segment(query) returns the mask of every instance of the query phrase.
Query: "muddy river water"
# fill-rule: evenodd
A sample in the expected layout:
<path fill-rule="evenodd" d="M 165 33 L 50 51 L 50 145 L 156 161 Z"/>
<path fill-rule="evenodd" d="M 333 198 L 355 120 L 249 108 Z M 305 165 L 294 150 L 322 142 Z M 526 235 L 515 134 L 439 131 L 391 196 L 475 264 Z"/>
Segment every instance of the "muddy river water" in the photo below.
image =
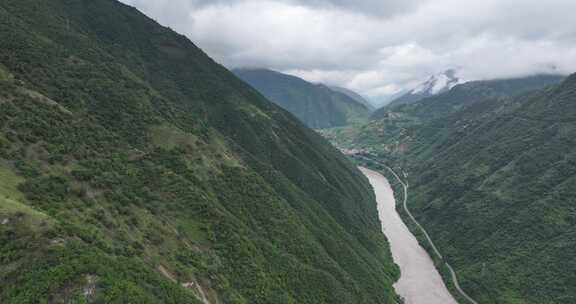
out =
<path fill-rule="evenodd" d="M 378 205 L 379 216 L 382 223 L 382 229 L 389 241 L 394 261 L 401 268 L 401 278 L 394 286 L 397 293 L 404 298 L 406 304 L 457 304 L 457 303 L 447 289 L 439 273 L 435 267 L 432 260 L 426 251 L 421 247 L 416 239 L 406 226 L 397 212 L 395 200 L 391 187 L 387 179 L 379 173 L 363 168 L 360 169 L 368 178 L 374 189 Z"/>

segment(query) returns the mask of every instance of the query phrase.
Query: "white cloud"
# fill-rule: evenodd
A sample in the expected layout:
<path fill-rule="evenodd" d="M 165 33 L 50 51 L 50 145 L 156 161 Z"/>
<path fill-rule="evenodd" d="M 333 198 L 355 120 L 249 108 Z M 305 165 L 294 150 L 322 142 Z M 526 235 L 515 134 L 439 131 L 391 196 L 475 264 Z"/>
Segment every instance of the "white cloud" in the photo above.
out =
<path fill-rule="evenodd" d="M 299 75 L 309 80 L 345 86 L 371 96 L 389 95 L 413 86 L 430 75 L 451 68 L 458 67 L 462 77 L 469 80 L 478 79 L 512 77 L 554 71 L 565 73 L 576 72 L 576 19 L 573 15 L 576 10 L 576 0 L 469 0 L 210 0 L 123 0 L 127 3 L 135 6 L 159 21 L 186 35 L 217 60 L 230 67 L 246 66 L 271 68 Z"/>

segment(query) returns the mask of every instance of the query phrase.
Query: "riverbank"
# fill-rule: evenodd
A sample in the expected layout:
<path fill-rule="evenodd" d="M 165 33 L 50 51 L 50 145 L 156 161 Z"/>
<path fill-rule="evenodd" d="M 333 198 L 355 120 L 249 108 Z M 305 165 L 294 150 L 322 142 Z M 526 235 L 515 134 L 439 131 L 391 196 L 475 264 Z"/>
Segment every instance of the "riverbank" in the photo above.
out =
<path fill-rule="evenodd" d="M 396 210 L 396 204 L 393 191 L 387 179 L 379 173 L 365 168 L 360 169 L 367 176 L 374 189 L 378 205 L 379 216 L 382 223 L 383 232 L 389 240 L 394 261 L 401 269 L 401 278 L 394 286 L 398 294 L 404 298 L 406 304 L 457 304 L 456 300 L 452 297 L 428 253 L 421 246 L 405 224 Z"/>

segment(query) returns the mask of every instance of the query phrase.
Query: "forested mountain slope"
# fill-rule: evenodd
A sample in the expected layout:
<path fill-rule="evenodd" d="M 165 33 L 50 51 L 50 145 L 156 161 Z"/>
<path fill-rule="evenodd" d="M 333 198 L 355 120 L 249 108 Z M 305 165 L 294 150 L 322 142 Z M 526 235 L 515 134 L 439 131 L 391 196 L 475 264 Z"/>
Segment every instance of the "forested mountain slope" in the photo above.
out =
<path fill-rule="evenodd" d="M 216 63 L 184 37 L 161 26 L 130 7 L 113 0 L 1 0 L 0 9 L 0 303 L 395 303 L 391 282 L 398 275 L 379 225 L 374 197 L 367 181 L 343 156 L 287 112 L 274 105 Z"/>
<path fill-rule="evenodd" d="M 373 113 L 372 118 L 368 123 L 338 128 L 327 129 L 321 131 L 324 136 L 341 148 L 360 150 L 377 153 L 384 153 L 389 156 L 396 154 L 402 155 L 406 150 L 408 143 L 413 139 L 410 130 L 437 130 L 438 128 L 453 129 L 453 124 L 459 121 L 461 115 L 468 117 L 481 117 L 477 112 L 485 113 L 488 109 L 517 103 L 512 101 L 519 96 L 559 84 L 566 77 L 557 75 L 538 75 L 523 78 L 479 81 L 474 81 L 458 85 L 449 91 L 441 94 L 424 99 L 416 103 L 382 108 Z"/>
<path fill-rule="evenodd" d="M 370 110 L 368 106 L 344 93 L 335 90 L 320 84 L 313 84 L 297 77 L 263 69 L 238 69 L 233 72 L 272 101 L 276 103 L 293 114 L 303 122 L 310 127 L 318 129 L 342 126 L 366 121 L 370 114 Z"/>
<path fill-rule="evenodd" d="M 388 150 L 377 147 L 371 151 L 388 164 L 406 169 L 410 183 L 409 204 L 413 213 L 428 231 L 446 258 L 457 271 L 464 290 L 480 303 L 576 303 L 576 259 L 573 254 L 576 248 L 576 74 L 559 85 L 512 98 L 490 98 L 477 101 L 440 119 L 407 122 L 400 117 L 387 117 L 372 134 L 401 143 L 402 149 Z"/>
<path fill-rule="evenodd" d="M 464 280 L 466 289 L 481 303 L 576 303 L 575 276 L 576 259 L 571 253 L 576 250 L 576 155 L 576 76 L 573 76 L 557 88 L 519 97 L 506 106 L 493 100 L 480 103 L 445 122 L 413 133 L 413 144 L 406 155 L 412 176 L 412 205 L 418 217 L 429 230 Z"/>

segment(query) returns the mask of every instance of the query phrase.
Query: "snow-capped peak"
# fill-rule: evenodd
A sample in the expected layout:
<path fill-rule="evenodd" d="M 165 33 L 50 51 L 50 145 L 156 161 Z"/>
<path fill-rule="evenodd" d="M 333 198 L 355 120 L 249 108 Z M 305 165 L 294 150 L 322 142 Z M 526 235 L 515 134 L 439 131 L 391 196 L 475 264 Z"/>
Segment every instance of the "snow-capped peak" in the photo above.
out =
<path fill-rule="evenodd" d="M 438 94 L 449 90 L 460 82 L 456 76 L 454 70 L 448 70 L 446 71 L 432 76 L 425 82 L 421 84 L 417 87 L 411 91 L 411 94 L 418 95 L 427 95 L 429 96 Z"/>
<path fill-rule="evenodd" d="M 431 96 L 443 93 L 448 91 L 461 82 L 456 75 L 456 71 L 451 69 L 441 73 L 432 76 L 426 81 L 407 93 L 396 99 L 389 105 L 392 106 L 403 104 L 409 104 L 414 103 Z"/>

